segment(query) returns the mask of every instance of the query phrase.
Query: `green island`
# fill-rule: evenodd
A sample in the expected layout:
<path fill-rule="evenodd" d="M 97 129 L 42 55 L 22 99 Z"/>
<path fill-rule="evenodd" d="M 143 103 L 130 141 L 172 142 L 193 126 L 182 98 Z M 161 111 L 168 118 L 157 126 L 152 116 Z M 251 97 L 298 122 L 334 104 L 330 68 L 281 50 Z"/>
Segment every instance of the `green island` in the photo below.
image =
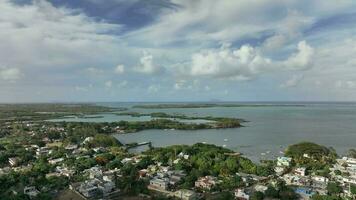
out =
<path fill-rule="evenodd" d="M 182 108 L 202 108 L 221 107 L 277 107 L 275 106 L 281 107 L 285 106 L 288 107 L 292 107 L 290 106 L 297 107 L 303 107 L 306 105 L 298 104 L 240 104 L 230 103 L 232 104 L 226 103 L 220 103 L 222 104 L 216 103 L 185 103 L 187 104 L 182 103 L 178 104 L 172 104 L 153 104 L 141 105 L 137 105 L 133 106 L 133 108 L 150 109 L 163 109 Z"/>
<path fill-rule="evenodd" d="M 59 103 L 41 103 L 35 104 L 0 104 L 0 121 L 14 121 L 19 120 L 17 121 L 33 120 L 31 121 L 38 120 L 44 120 L 56 118 L 64 118 L 68 116 L 78 116 L 82 117 L 86 115 L 111 112 L 122 111 L 128 110 L 125 108 L 112 108 L 90 104 L 73 104 L 67 103 L 69 104 Z"/>

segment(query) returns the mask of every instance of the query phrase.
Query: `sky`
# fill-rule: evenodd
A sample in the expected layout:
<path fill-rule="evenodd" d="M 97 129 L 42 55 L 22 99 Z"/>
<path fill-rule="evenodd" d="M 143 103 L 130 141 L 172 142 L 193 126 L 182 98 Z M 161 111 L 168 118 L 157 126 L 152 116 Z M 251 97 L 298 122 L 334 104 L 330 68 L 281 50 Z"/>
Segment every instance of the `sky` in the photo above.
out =
<path fill-rule="evenodd" d="M 203 0 L 66 0 L 0 0 L 0 102 L 50 102 L 157 101 L 161 102 L 176 101 L 356 101 L 356 1 L 351 0 Z"/>

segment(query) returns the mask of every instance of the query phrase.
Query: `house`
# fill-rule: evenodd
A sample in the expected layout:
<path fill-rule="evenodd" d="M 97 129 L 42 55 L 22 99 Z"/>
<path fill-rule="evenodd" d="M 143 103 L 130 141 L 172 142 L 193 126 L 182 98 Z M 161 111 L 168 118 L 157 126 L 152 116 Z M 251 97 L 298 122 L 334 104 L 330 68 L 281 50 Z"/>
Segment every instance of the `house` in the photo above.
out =
<path fill-rule="evenodd" d="M 133 162 L 133 159 L 131 158 L 125 158 L 121 160 L 121 163 L 124 164 L 131 162 Z"/>
<path fill-rule="evenodd" d="M 85 144 L 90 142 L 95 138 L 93 137 L 86 137 L 83 141 L 82 143 Z"/>
<path fill-rule="evenodd" d="M 183 189 L 176 191 L 174 194 L 175 197 L 179 199 L 186 200 L 192 200 L 197 199 L 197 196 L 195 192 L 191 190 L 186 189 Z"/>
<path fill-rule="evenodd" d="M 67 150 L 72 151 L 78 148 L 78 145 L 74 144 L 69 144 L 71 145 L 68 145 L 64 148 Z"/>
<path fill-rule="evenodd" d="M 189 155 L 187 154 L 182 153 L 184 152 L 180 152 L 178 155 L 179 158 L 185 158 L 183 159 L 188 160 L 189 159 Z"/>
<path fill-rule="evenodd" d="M 80 183 L 79 187 L 77 189 L 82 195 L 88 198 L 91 198 L 101 194 L 104 196 L 106 196 L 110 195 L 110 193 L 114 192 L 115 188 L 115 184 L 113 182 L 109 181 L 105 181 L 94 178 L 84 182 Z"/>
<path fill-rule="evenodd" d="M 324 190 L 324 188 L 325 190 L 329 181 L 329 179 L 325 177 L 319 176 L 313 176 L 311 177 L 312 181 L 312 186 L 315 188 Z"/>
<path fill-rule="evenodd" d="M 84 196 L 88 198 L 91 198 L 99 194 L 99 189 L 94 182 L 87 182 L 83 183 L 79 186 L 78 191 Z"/>
<path fill-rule="evenodd" d="M 206 176 L 204 177 L 200 177 L 195 183 L 195 187 L 207 190 L 211 190 L 217 183 L 217 178 L 212 176 Z"/>
<path fill-rule="evenodd" d="M 39 193 L 39 191 L 33 186 L 26 186 L 24 189 L 24 194 L 30 196 L 32 199 L 32 197 L 36 197 Z"/>
<path fill-rule="evenodd" d="M 93 179 L 94 178 L 102 178 L 103 174 L 101 167 L 96 166 L 94 167 L 93 167 L 89 169 L 85 170 L 85 171 L 89 173 L 89 178 Z"/>
<path fill-rule="evenodd" d="M 297 168 L 294 170 L 294 174 L 302 176 L 305 176 L 306 174 L 306 168 L 304 167 L 299 167 L 301 168 Z"/>
<path fill-rule="evenodd" d="M 114 182 L 110 181 L 103 181 L 97 185 L 99 186 L 98 187 L 102 192 L 104 196 L 108 196 L 110 193 L 114 191 L 115 187 L 115 186 Z"/>
<path fill-rule="evenodd" d="M 48 163 L 52 164 L 56 164 L 63 161 L 65 159 L 63 158 L 58 158 L 56 159 L 48 160 Z"/>
<path fill-rule="evenodd" d="M 256 189 L 254 190 L 260 192 L 265 193 L 265 191 L 269 188 L 267 186 L 261 185 L 256 185 L 254 189 Z"/>
<path fill-rule="evenodd" d="M 285 168 L 284 167 L 276 166 L 274 169 L 275 173 L 279 176 L 283 174 L 285 170 Z"/>
<path fill-rule="evenodd" d="M 300 199 L 306 200 L 311 199 L 311 197 L 315 194 L 317 193 L 315 192 L 310 188 L 307 188 L 299 187 L 295 189 L 295 191 L 300 197 Z"/>
<path fill-rule="evenodd" d="M 20 160 L 19 159 L 18 157 L 11 157 L 13 158 L 9 158 L 8 161 L 11 166 L 14 167 L 18 165 Z"/>
<path fill-rule="evenodd" d="M 37 157 L 42 156 L 48 155 L 50 153 L 50 149 L 47 147 L 41 147 L 36 150 L 36 155 Z"/>
<path fill-rule="evenodd" d="M 146 177 L 146 176 L 148 172 L 148 170 L 146 169 L 143 169 L 139 170 L 138 174 L 139 172 L 139 177 L 141 178 Z"/>
<path fill-rule="evenodd" d="M 249 200 L 250 196 L 244 189 L 239 189 L 241 188 L 237 189 L 236 189 L 234 193 L 234 194 L 237 199 L 244 200 Z"/>
<path fill-rule="evenodd" d="M 56 172 L 57 172 L 61 175 L 69 177 L 70 177 L 76 172 L 73 170 L 69 169 L 66 167 L 57 166 L 56 168 Z"/>
<path fill-rule="evenodd" d="M 282 166 L 289 167 L 291 163 L 292 159 L 293 158 L 287 157 L 278 157 L 277 160 L 277 166 Z"/>
<path fill-rule="evenodd" d="M 153 188 L 162 190 L 166 190 L 168 189 L 169 179 L 167 178 L 162 178 L 156 177 L 152 179 L 151 178 L 149 186 Z"/>

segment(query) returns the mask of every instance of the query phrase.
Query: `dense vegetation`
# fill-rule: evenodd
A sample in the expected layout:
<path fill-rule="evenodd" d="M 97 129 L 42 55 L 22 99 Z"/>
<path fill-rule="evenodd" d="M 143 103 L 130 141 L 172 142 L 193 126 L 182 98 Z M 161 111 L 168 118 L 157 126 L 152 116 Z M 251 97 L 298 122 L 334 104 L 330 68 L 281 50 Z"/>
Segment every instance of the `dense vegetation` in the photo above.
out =
<path fill-rule="evenodd" d="M 161 109 L 180 108 L 201 108 L 220 107 L 259 107 L 288 106 L 304 106 L 306 105 L 296 104 L 278 104 L 280 105 L 274 104 L 236 104 L 230 103 L 232 104 L 223 103 L 219 104 L 213 103 L 191 103 L 185 104 L 181 103 L 183 104 L 153 104 L 141 105 L 137 105 L 133 106 L 133 108 L 152 109 Z"/>
<path fill-rule="evenodd" d="M 335 161 L 337 155 L 334 149 L 328 148 L 324 146 L 309 142 L 300 142 L 302 143 L 295 144 L 288 147 L 285 153 L 285 155 L 293 158 L 294 162 L 297 166 L 305 166 L 311 172 L 324 176 L 329 176 L 329 169 Z"/>
<path fill-rule="evenodd" d="M 175 165 L 175 169 L 184 170 L 190 173 L 185 180 L 182 186 L 184 188 L 189 188 L 193 186 L 194 182 L 198 177 L 207 175 L 220 176 L 226 176 L 240 172 L 249 173 L 263 176 L 267 176 L 273 173 L 273 167 L 268 165 L 257 165 L 247 158 L 231 155 L 232 151 L 218 146 L 198 143 L 192 146 L 182 145 L 178 145 L 165 148 L 155 148 L 144 153 L 150 156 L 155 160 L 163 163 L 164 164 L 170 164 L 177 158 L 177 154 L 181 152 L 185 154 L 190 155 L 189 160 L 184 160 Z M 235 177 L 232 177 L 225 179 L 227 187 L 235 187 L 242 182 Z"/>
<path fill-rule="evenodd" d="M 90 104 L 55 104 L 47 103 L 45 104 L 0 104 L 0 120 L 6 121 L 17 120 L 23 121 L 24 120 L 43 120 L 51 118 L 57 118 L 66 116 L 70 115 L 74 115 L 79 116 L 77 115 L 93 114 L 105 112 L 119 111 L 126 110 L 123 108 L 111 108 Z"/>

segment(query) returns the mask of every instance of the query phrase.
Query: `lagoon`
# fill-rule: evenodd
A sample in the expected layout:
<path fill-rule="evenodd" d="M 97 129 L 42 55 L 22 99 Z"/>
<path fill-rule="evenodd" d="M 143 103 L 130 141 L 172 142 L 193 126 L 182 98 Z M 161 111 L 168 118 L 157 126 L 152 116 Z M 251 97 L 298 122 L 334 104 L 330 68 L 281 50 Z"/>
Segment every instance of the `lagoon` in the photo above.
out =
<path fill-rule="evenodd" d="M 199 142 L 205 142 L 223 146 L 242 153 L 254 161 L 271 158 L 281 155 L 281 153 L 288 145 L 303 141 L 310 141 L 335 148 L 339 154 L 344 154 L 349 148 L 356 148 L 356 104 L 352 103 L 299 103 L 306 106 L 283 106 L 243 107 L 225 107 L 191 108 L 155 109 L 130 108 L 140 103 L 100 103 L 99 105 L 115 107 L 128 107 L 130 111 L 142 113 L 163 112 L 170 114 L 183 114 L 189 116 L 203 116 L 226 117 L 242 118 L 250 122 L 242 123 L 245 127 L 230 129 L 216 129 L 190 131 L 176 130 L 147 130 L 135 133 L 115 135 L 119 140 L 125 143 L 151 141 L 154 146 L 165 146 L 177 144 L 193 144 Z M 130 120 L 148 120 L 150 119 L 125 116 L 119 116 L 112 114 L 105 114 L 100 118 L 90 118 L 84 120 L 101 122 L 105 121 Z"/>

